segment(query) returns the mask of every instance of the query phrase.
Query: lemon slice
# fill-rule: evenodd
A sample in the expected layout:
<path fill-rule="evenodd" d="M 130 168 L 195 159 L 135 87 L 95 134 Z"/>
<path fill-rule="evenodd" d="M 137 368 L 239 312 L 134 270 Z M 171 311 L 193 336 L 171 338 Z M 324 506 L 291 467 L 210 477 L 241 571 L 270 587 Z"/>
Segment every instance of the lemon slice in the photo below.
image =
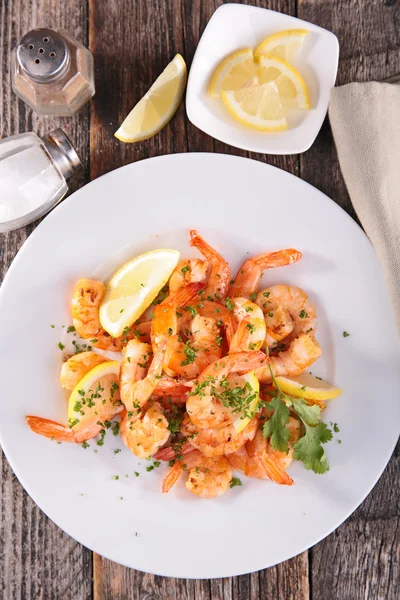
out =
<path fill-rule="evenodd" d="M 253 59 L 253 50 L 248 48 L 236 52 L 224 59 L 217 68 L 213 75 L 210 85 L 209 93 L 212 98 L 220 98 L 223 91 L 236 91 L 257 83 L 258 79 L 256 66 Z"/>
<path fill-rule="evenodd" d="M 260 389 L 259 382 L 254 371 L 250 371 L 244 375 L 230 374 L 227 378 L 230 389 L 237 387 L 243 388 L 248 383 L 244 398 L 248 394 L 253 395 L 253 391 L 255 393 L 255 397 L 250 402 L 242 413 L 235 412 L 229 407 L 225 407 L 227 412 L 232 419 L 232 422 L 237 433 L 240 433 L 248 424 L 252 416 L 256 410 L 260 399 L 259 394 Z"/>
<path fill-rule="evenodd" d="M 119 401 L 119 393 L 118 386 L 120 370 L 120 363 L 117 361 L 107 361 L 95 367 L 80 380 L 71 393 L 68 404 L 68 420 L 70 427 L 76 431 L 81 429 L 90 424 L 99 420 L 104 419 L 116 412 L 116 405 Z"/>
<path fill-rule="evenodd" d="M 332 399 L 337 397 L 342 393 L 342 389 L 338 388 L 327 382 L 308 373 L 304 373 L 296 377 L 290 378 L 280 376 L 275 378 L 284 393 L 290 394 L 296 397 L 300 397 L 312 400 L 320 400 L 322 401 Z"/>
<path fill-rule="evenodd" d="M 265 132 L 281 131 L 287 129 L 288 125 L 285 116 L 286 112 L 281 101 L 279 91 L 275 82 L 271 81 L 263 85 L 255 85 L 235 92 L 233 91 L 222 92 L 222 98 L 225 105 L 235 120 L 246 126 Z"/>
<path fill-rule="evenodd" d="M 259 81 L 260 85 L 273 82 L 276 85 L 282 105 L 286 110 L 291 109 L 310 109 L 310 104 L 308 91 L 305 83 L 299 72 L 291 65 L 281 58 L 266 56 L 261 56 L 259 60 Z"/>
<path fill-rule="evenodd" d="M 120 127 L 114 135 L 121 141 L 130 143 L 147 139 L 151 137 L 161 130 L 172 117 L 180 104 L 186 83 L 187 77 L 187 70 L 185 61 L 181 55 L 177 54 L 157 79 L 142 99 L 135 106 L 125 119 Z"/>
<path fill-rule="evenodd" d="M 257 60 L 262 55 L 267 55 L 289 60 L 296 54 L 303 44 L 305 38 L 309 31 L 302 29 L 292 29 L 279 32 L 269 36 L 256 48 L 254 55 Z"/>
<path fill-rule="evenodd" d="M 180 253 L 172 249 L 157 249 L 138 256 L 126 264 L 114 274 L 107 287 L 100 306 L 99 314 L 101 325 L 111 336 L 116 337 L 121 336 L 125 328 L 133 324 L 151 303 L 168 280 L 179 261 Z"/>

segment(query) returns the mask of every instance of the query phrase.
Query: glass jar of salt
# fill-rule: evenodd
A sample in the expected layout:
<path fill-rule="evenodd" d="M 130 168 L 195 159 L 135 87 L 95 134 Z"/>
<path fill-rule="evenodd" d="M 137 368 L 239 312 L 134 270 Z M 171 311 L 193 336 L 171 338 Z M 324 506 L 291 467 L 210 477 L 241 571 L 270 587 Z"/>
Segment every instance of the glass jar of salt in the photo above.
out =
<path fill-rule="evenodd" d="M 41 138 L 34 133 L 24 133 L 0 140 L 0 232 L 9 231 L 24 226 L 47 213 L 62 199 L 68 190 L 67 180 L 81 164 L 78 156 L 69 139 L 62 129 L 56 129 Z"/>

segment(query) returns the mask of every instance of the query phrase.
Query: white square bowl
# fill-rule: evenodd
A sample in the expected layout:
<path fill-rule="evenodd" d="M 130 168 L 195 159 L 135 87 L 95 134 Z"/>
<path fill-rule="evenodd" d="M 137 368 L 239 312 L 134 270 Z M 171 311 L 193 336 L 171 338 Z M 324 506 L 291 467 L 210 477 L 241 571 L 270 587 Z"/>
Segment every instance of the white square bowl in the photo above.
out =
<path fill-rule="evenodd" d="M 216 139 L 245 150 L 270 154 L 295 154 L 308 150 L 314 141 L 321 127 L 327 112 L 331 90 L 335 82 L 338 64 L 339 48 L 337 37 L 329 31 L 302 20 L 266 9 L 237 4 L 225 4 L 216 10 L 210 20 L 199 42 L 190 71 L 186 99 L 187 116 L 194 125 Z M 235 121 L 226 109 L 221 100 L 209 98 L 208 89 L 213 72 L 221 61 L 230 54 L 242 48 L 255 48 L 267 36 L 282 30 L 300 28 L 310 31 L 302 48 L 291 61 L 303 77 L 310 93 L 311 111 L 290 111 L 287 116 L 289 127 L 286 131 L 272 133 L 260 132 L 246 127 Z"/>

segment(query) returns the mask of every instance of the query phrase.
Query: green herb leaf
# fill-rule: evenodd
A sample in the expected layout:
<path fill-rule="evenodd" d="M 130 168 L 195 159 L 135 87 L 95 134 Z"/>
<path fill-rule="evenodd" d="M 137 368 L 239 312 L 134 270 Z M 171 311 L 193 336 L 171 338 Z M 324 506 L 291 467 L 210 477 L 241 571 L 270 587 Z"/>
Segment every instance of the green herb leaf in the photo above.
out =
<path fill-rule="evenodd" d="M 307 470 L 312 470 L 318 474 L 323 474 L 329 470 L 329 464 L 322 444 L 326 443 L 332 439 L 332 432 L 325 423 L 320 422 L 319 424 L 313 427 L 308 425 L 304 420 L 303 422 L 305 429 L 305 435 L 293 444 L 294 453 L 293 456 L 295 460 L 302 461 Z"/>
<path fill-rule="evenodd" d="M 313 426 L 318 424 L 320 420 L 321 416 L 321 409 L 318 405 L 314 405 L 310 404 L 304 399 L 300 398 L 291 397 L 294 409 L 300 418 L 304 421 L 309 425 Z"/>
<path fill-rule="evenodd" d="M 350 335 L 347 331 L 343 331 L 343 337 L 345 338 L 350 336 Z"/>
<path fill-rule="evenodd" d="M 198 313 L 197 309 L 192 305 L 189 305 L 184 308 L 185 311 L 190 312 L 192 318 L 194 318 Z"/>
<path fill-rule="evenodd" d="M 289 409 L 283 401 L 281 400 L 279 395 L 271 400 L 267 405 L 267 407 L 273 409 L 274 411 L 271 417 L 264 424 L 262 430 L 265 438 L 270 438 L 272 448 L 281 452 L 287 452 L 289 448 L 288 445 L 288 441 L 290 436 L 290 432 L 286 427 L 289 421 L 290 413 Z"/>
<path fill-rule="evenodd" d="M 230 488 L 233 488 L 237 486 L 242 486 L 242 483 L 240 479 L 236 477 L 233 477 L 230 483 Z"/>

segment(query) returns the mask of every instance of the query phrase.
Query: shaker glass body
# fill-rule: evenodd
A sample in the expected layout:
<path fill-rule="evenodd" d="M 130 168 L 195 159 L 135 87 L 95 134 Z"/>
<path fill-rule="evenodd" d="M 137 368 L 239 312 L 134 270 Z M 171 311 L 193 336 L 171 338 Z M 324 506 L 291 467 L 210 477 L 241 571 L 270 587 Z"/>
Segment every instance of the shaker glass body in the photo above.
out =
<path fill-rule="evenodd" d="M 94 80 L 94 68 L 93 57 L 90 51 L 64 30 L 54 31 L 50 29 L 37 29 L 26 34 L 12 54 L 12 83 L 14 92 L 27 104 L 40 115 L 70 116 L 79 110 L 95 93 Z"/>

